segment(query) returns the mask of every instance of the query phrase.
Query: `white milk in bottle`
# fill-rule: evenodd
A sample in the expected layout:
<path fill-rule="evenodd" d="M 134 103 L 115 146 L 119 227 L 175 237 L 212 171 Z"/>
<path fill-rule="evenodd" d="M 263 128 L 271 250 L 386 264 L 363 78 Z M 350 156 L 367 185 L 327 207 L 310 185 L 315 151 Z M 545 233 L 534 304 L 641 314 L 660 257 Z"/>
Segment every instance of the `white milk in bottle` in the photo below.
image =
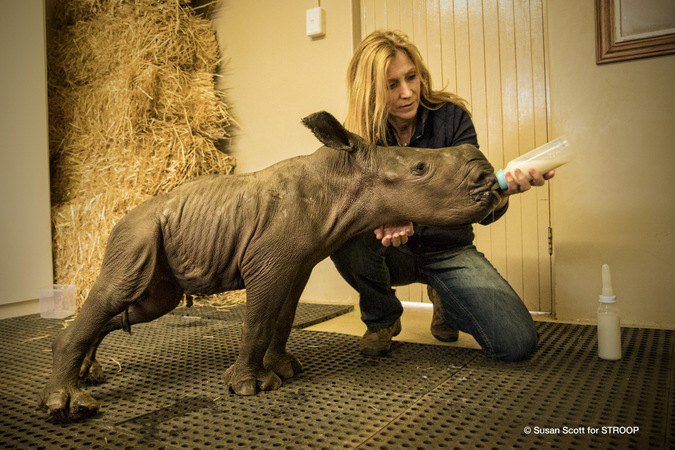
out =
<path fill-rule="evenodd" d="M 496 172 L 497 182 L 493 188 L 496 189 L 508 189 L 505 174 L 509 173 L 513 174 L 516 169 L 520 169 L 525 177 L 530 181 L 529 169 L 534 168 L 543 174 L 568 162 L 575 156 L 565 137 L 559 137 L 509 162 L 505 168 Z"/>

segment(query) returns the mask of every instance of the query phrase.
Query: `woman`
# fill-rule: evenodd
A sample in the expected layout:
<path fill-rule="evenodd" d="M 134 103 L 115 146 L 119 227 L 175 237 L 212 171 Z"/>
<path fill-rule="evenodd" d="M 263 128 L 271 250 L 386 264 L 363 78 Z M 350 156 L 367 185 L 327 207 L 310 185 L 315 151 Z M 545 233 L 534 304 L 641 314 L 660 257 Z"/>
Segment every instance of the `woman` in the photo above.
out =
<path fill-rule="evenodd" d="M 434 316 L 432 331 L 438 338 L 449 341 L 458 339 L 456 329 L 471 334 L 489 357 L 513 362 L 527 358 L 534 352 L 538 337 L 532 318 L 521 299 L 473 244 L 474 235 L 471 225 L 445 230 L 410 224 L 392 224 L 379 227 L 374 234 L 366 233 L 353 238 L 331 257 L 338 270 L 348 283 L 359 292 L 362 318 L 369 329 L 361 340 L 361 352 L 367 355 L 381 355 L 389 352 L 392 337 L 400 333 L 402 308 L 392 286 L 421 282 L 433 288 Z M 369 35 L 357 49 L 348 68 L 348 109 L 344 126 L 372 143 L 388 146 L 410 146 L 424 148 L 446 148 L 468 143 L 478 147 L 476 132 L 464 101 L 452 93 L 432 90 L 431 78 L 418 50 L 402 32 L 376 31 Z M 502 200 L 482 225 L 498 219 L 506 212 L 509 195 L 527 190 L 532 186 L 539 186 L 554 175 L 553 170 L 545 175 L 531 170 L 531 182 L 518 170 L 513 176 L 507 174 L 508 189 L 500 192 Z"/>

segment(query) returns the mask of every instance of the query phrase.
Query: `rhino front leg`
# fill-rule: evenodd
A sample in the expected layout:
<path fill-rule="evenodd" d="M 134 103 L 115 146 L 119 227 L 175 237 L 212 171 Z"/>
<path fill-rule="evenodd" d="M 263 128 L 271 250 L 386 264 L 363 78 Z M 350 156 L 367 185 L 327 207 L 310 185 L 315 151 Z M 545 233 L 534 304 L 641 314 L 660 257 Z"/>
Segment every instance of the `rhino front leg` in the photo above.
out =
<path fill-rule="evenodd" d="M 225 373 L 225 381 L 231 390 L 238 395 L 254 395 L 261 390 L 277 390 L 283 382 L 274 369 L 279 369 L 283 376 L 290 376 L 301 371 L 301 366 L 297 359 L 285 353 L 285 345 L 291 328 L 294 312 L 301 292 L 309 278 L 308 274 L 298 278 L 278 274 L 269 278 L 275 283 L 263 283 L 266 287 L 261 290 L 256 289 L 257 286 L 247 287 L 247 312 L 243 329 L 239 355 L 236 361 Z M 273 342 L 276 350 L 270 351 Z"/>
<path fill-rule="evenodd" d="M 264 367 L 272 371 L 284 379 L 293 377 L 303 371 L 303 367 L 299 360 L 286 349 L 287 342 L 291 332 L 299 300 L 309 278 L 311 271 L 298 280 L 293 289 L 289 297 L 284 304 L 277 320 L 270 346 L 268 348 L 263 361 Z"/>
<path fill-rule="evenodd" d="M 273 371 L 263 368 L 263 358 L 271 340 L 273 332 L 274 318 L 279 312 L 278 305 L 273 305 L 274 301 L 280 302 L 272 296 L 257 296 L 251 293 L 247 287 L 246 316 L 242 330 L 242 335 L 239 354 L 234 364 L 225 371 L 224 379 L 230 390 L 236 394 L 245 396 L 254 395 L 260 390 L 274 390 L 279 388 L 283 382 Z"/>
<path fill-rule="evenodd" d="M 272 371 L 284 379 L 290 378 L 304 371 L 302 364 L 297 358 L 286 350 L 286 346 L 292 325 L 295 311 L 299 299 L 294 301 L 289 301 L 285 309 L 291 309 L 292 313 L 289 326 L 285 325 L 286 319 L 280 317 L 277 323 L 278 327 L 276 329 L 270 345 L 263 359 L 263 364 L 265 368 Z"/>
<path fill-rule="evenodd" d="M 273 371 L 263 368 L 263 358 L 272 338 L 274 324 L 280 309 L 280 301 L 271 292 L 266 295 L 257 294 L 254 288 L 246 288 L 246 315 L 241 335 L 241 343 L 239 347 L 239 355 L 233 365 L 225 371 L 225 382 L 232 392 L 238 395 L 254 395 L 261 391 L 280 389 L 281 379 Z"/>

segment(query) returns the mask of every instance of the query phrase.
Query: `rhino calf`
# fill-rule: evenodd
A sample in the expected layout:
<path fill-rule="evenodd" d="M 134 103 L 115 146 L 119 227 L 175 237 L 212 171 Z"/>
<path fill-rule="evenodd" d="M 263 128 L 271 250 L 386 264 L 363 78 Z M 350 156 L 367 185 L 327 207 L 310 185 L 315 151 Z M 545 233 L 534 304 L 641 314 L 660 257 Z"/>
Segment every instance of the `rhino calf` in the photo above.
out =
<path fill-rule="evenodd" d="M 94 416 L 99 407 L 97 401 L 79 387 L 79 380 L 103 381 L 103 372 L 95 358 L 98 345 L 110 331 L 153 320 L 174 309 L 184 294 L 210 294 L 246 287 L 246 314 L 238 358 L 225 373 L 226 384 L 237 394 L 244 395 L 280 388 L 282 380 L 302 371 L 301 363 L 285 350 L 297 304 L 314 266 L 356 234 L 371 231 L 382 224 L 409 221 L 436 227 L 450 227 L 479 221 L 488 215 L 499 201 L 499 195 L 490 189 L 495 181 L 492 167 L 477 149 L 469 145 L 439 150 L 373 146 L 344 128 L 332 115 L 322 111 L 302 119 L 324 145 L 313 154 L 285 160 L 253 174 L 204 176 L 140 204 L 116 224 L 109 238 L 100 274 L 75 320 L 53 342 L 53 367 L 51 376 L 38 401 L 53 421 L 62 422 Z"/>

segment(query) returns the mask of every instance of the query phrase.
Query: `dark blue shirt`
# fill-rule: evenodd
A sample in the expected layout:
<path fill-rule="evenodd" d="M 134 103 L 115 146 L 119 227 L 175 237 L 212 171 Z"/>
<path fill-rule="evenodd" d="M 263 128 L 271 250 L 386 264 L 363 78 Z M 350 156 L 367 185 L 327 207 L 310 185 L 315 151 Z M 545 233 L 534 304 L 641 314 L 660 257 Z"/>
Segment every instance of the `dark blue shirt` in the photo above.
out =
<path fill-rule="evenodd" d="M 410 147 L 439 149 L 458 146 L 462 144 L 471 144 L 478 148 L 477 135 L 472 121 L 469 114 L 462 108 L 452 103 L 447 103 L 436 110 L 430 110 L 420 105 L 418 109 L 418 113 L 416 129 L 409 144 Z M 471 224 L 451 229 L 441 229 L 422 226 L 415 224 L 414 228 L 415 234 L 409 238 L 407 245 L 410 249 L 417 253 L 447 250 L 452 248 L 471 244 L 475 238 Z M 500 218 L 506 212 L 507 206 L 490 215 L 480 223 L 486 225 Z M 390 146 L 398 146 L 393 131 L 390 125 L 386 143 Z"/>

